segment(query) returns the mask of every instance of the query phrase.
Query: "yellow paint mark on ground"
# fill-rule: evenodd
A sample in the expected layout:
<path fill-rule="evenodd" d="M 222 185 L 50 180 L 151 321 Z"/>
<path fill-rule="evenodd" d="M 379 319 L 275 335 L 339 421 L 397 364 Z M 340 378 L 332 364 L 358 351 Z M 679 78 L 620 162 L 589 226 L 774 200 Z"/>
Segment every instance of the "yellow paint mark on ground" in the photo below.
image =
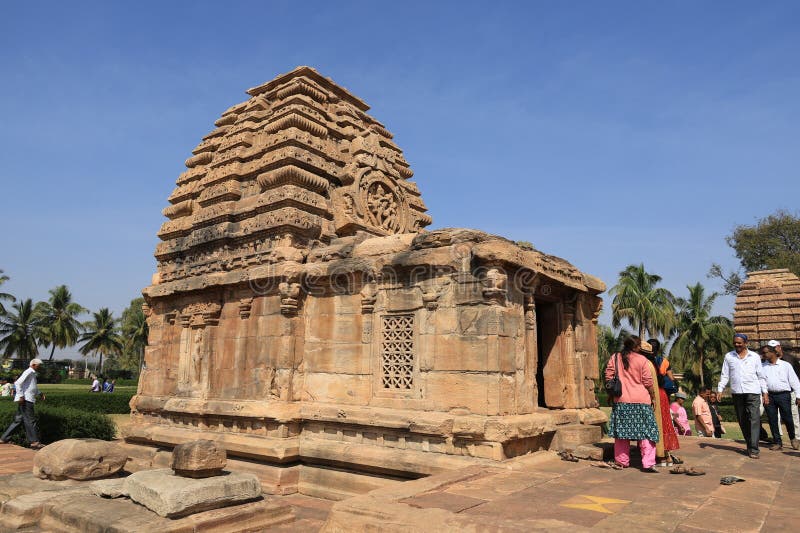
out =
<path fill-rule="evenodd" d="M 617 507 L 630 503 L 630 501 L 617 499 L 585 495 L 578 495 L 561 503 L 560 506 L 579 509 L 594 511 L 608 514 L 612 514 L 618 510 Z M 613 508 L 607 508 L 609 504 Z"/>

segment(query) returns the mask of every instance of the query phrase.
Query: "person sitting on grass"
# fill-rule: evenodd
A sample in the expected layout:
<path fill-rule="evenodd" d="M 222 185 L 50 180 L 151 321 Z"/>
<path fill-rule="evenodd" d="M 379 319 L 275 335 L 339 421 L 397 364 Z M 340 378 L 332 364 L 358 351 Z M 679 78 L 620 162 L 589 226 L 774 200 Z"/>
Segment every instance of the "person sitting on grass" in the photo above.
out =
<path fill-rule="evenodd" d="M 92 375 L 93 381 L 89 392 L 101 392 L 101 387 L 100 382 L 96 375 Z"/>
<path fill-rule="evenodd" d="M 695 426 L 698 436 L 714 438 L 714 426 L 710 408 L 707 400 L 710 393 L 710 387 L 704 386 L 700 388 L 699 394 L 695 398 L 692 404 L 692 408 L 695 421 Z"/>
<path fill-rule="evenodd" d="M 721 416 L 718 409 L 719 401 L 719 395 L 712 390 L 709 395 L 709 401 L 708 401 L 714 428 L 714 438 L 720 438 L 727 432 L 722 424 Z"/>
<path fill-rule="evenodd" d="M 675 395 L 675 401 L 670 406 L 670 410 L 672 414 L 672 419 L 678 434 L 684 436 L 691 436 L 692 432 L 689 424 L 687 412 L 684 407 L 684 403 L 687 398 L 686 394 L 682 392 L 677 392 Z"/>
<path fill-rule="evenodd" d="M 11 397 L 13 390 L 13 385 L 6 379 L 0 379 L 0 396 L 5 397 Z"/>
<path fill-rule="evenodd" d="M 106 380 L 104 383 L 103 388 L 103 392 L 106 393 L 113 393 L 115 387 L 116 379 L 111 379 L 113 380 Z"/>

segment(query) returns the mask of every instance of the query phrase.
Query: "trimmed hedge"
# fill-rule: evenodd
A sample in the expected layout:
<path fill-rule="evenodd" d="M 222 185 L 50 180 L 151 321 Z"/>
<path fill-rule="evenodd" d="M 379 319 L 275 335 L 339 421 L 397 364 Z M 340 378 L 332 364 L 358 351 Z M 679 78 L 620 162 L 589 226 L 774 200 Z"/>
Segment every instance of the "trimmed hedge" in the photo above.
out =
<path fill-rule="evenodd" d="M 112 420 L 104 414 L 95 412 L 87 412 L 66 407 L 47 406 L 37 402 L 35 409 L 35 414 L 40 434 L 40 440 L 45 444 L 68 438 L 95 438 L 105 440 L 111 440 L 115 438 L 116 428 Z M 11 424 L 17 412 L 17 405 L 11 401 L 0 401 L 0 431 L 4 431 L 7 426 Z M 11 438 L 12 442 L 22 445 L 25 443 L 25 434 L 24 427 L 20 427 Z"/>
<path fill-rule="evenodd" d="M 87 412 L 110 414 L 126 414 L 130 413 L 129 403 L 135 391 L 126 392 L 122 391 L 110 393 L 98 393 L 67 391 L 50 391 L 44 390 L 46 397 L 46 401 L 42 404 L 51 407 L 63 407 L 75 409 Z M 37 402 L 37 408 L 41 403 Z"/>

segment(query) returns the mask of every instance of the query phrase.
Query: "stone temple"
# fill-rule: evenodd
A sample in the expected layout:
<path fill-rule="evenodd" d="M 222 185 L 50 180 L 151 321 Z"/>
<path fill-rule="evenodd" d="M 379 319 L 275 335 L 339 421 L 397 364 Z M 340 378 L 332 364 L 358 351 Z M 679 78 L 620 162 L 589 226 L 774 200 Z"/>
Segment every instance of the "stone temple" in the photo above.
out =
<path fill-rule="evenodd" d="M 760 346 L 772 339 L 780 341 L 785 351 L 797 352 L 800 347 L 800 278 L 786 268 L 749 272 L 736 297 L 734 319 L 734 324 L 736 331 L 747 334 L 751 345 Z"/>
<path fill-rule="evenodd" d="M 424 230 L 431 222 L 411 169 L 386 127 L 368 114 L 365 102 L 310 67 L 301 67 L 248 91 L 249 99 L 225 111 L 194 150 L 170 197 L 156 250 L 157 272 L 144 292 L 150 335 L 138 391 L 131 403 L 133 422 L 126 435 L 134 469 L 167 465 L 169 451 L 178 444 L 200 438 L 219 441 L 239 468 L 256 472 L 266 493 L 297 492 L 338 499 L 398 480 L 416 478 L 472 464 L 489 464 L 533 451 L 597 441 L 605 419 L 593 392 L 598 375 L 596 327 L 604 284 L 561 259 L 497 236 L 470 229 Z"/>

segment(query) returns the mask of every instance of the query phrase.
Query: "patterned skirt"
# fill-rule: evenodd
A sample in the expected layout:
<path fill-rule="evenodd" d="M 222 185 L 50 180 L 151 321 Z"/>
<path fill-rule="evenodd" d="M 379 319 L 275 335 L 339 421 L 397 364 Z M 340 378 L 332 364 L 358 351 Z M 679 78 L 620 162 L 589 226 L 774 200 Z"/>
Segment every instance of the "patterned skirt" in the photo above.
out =
<path fill-rule="evenodd" d="M 615 438 L 633 440 L 640 440 L 644 439 L 656 442 L 659 440 L 659 433 L 652 407 L 646 404 L 620 403 L 614 403 L 609 423 L 609 436 Z"/>

